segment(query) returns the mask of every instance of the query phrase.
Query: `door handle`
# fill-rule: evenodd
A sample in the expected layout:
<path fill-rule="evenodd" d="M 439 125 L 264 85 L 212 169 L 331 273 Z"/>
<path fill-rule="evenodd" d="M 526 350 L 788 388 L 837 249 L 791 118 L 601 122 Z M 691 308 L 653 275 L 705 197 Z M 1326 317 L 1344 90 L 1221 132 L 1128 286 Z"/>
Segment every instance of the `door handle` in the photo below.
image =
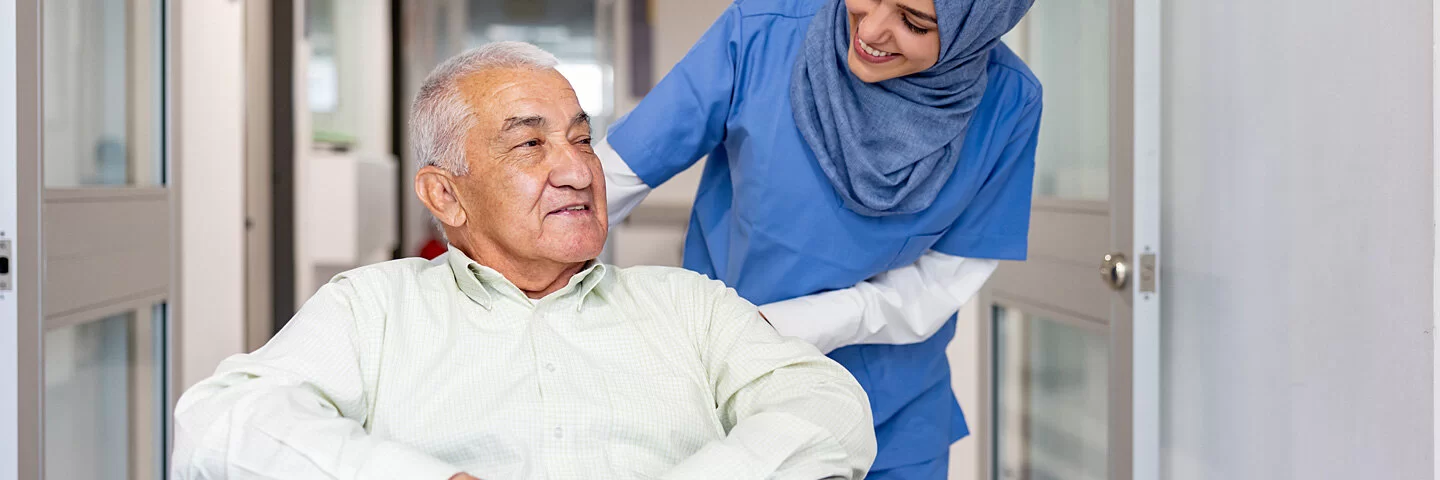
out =
<path fill-rule="evenodd" d="M 1103 281 L 1114 290 L 1118 291 L 1124 289 L 1128 283 L 1130 272 L 1130 267 L 1127 257 L 1122 253 L 1116 253 L 1104 255 L 1100 270 L 1101 276 Z"/>

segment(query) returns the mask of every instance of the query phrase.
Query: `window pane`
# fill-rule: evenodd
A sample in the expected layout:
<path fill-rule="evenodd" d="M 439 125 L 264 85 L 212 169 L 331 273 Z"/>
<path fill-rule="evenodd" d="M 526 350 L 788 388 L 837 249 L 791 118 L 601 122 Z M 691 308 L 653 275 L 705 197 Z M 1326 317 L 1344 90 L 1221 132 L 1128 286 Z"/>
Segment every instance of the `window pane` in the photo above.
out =
<path fill-rule="evenodd" d="M 1108 0 L 1070 0 L 1055 2 L 1037 2 L 1021 27 L 1009 39 L 1045 87 L 1044 111 L 1037 149 L 1035 191 L 1037 196 L 1092 200 L 1107 200 L 1109 187 L 1111 75 L 1110 58 L 1111 20 Z"/>
<path fill-rule="evenodd" d="M 50 187 L 69 187 L 103 185 L 157 185 L 163 183 L 163 114 L 162 21 L 160 0 L 46 0 L 43 5 L 43 113 L 45 186 Z"/>
<path fill-rule="evenodd" d="M 151 312 L 133 312 L 45 332 L 44 340 L 44 405 L 45 477 L 53 479 L 90 478 L 163 478 L 163 439 L 165 412 L 163 344 L 163 307 Z"/>
<path fill-rule="evenodd" d="M 1105 480 L 1108 474 L 1108 338 L 1105 328 L 1083 327 L 997 307 L 994 311 L 996 429 L 995 478 L 1001 480 Z"/>

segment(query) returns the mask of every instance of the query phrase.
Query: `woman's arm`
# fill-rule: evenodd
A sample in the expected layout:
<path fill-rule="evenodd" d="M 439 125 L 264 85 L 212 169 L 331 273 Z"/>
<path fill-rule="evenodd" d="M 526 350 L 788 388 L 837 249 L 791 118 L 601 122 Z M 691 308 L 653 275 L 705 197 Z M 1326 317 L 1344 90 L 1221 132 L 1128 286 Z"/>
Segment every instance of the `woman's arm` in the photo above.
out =
<path fill-rule="evenodd" d="M 980 290 L 998 265 L 996 260 L 965 258 L 929 250 L 913 264 L 887 271 L 849 288 L 824 292 L 760 306 L 764 315 L 781 334 L 801 338 L 827 353 L 841 347 L 857 344 L 909 344 L 925 341 Z"/>
<path fill-rule="evenodd" d="M 640 103 L 615 124 L 596 148 L 606 172 L 608 200 L 623 200 L 622 204 L 612 203 L 609 211 L 612 225 L 620 222 L 648 191 L 688 168 L 715 149 L 724 137 L 734 91 L 736 73 L 743 57 L 742 24 L 743 15 L 738 4 L 732 4 L 715 22 Z"/>
<path fill-rule="evenodd" d="M 605 177 L 609 224 L 611 228 L 622 223 L 630 213 L 652 190 L 628 165 L 610 145 L 607 141 L 603 140 L 593 147 L 601 162 Z"/>

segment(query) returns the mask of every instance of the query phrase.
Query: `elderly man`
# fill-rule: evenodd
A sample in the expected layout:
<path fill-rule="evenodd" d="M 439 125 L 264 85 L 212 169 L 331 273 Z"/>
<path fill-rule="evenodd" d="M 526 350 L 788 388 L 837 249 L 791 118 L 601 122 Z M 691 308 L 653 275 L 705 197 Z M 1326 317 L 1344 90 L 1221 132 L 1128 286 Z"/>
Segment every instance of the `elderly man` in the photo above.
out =
<path fill-rule="evenodd" d="M 417 193 L 446 233 L 452 248 L 437 260 L 405 259 L 365 267 L 340 275 L 321 289 L 274 339 L 255 353 L 232 357 L 182 397 L 176 410 L 175 478 L 321 478 L 492 479 L 567 478 L 782 479 L 863 478 L 876 451 L 866 394 L 845 370 L 802 341 L 782 338 L 761 319 L 756 308 L 716 281 L 678 269 L 651 267 L 622 269 L 594 262 L 608 234 L 603 175 L 591 145 L 590 125 L 570 84 L 554 69 L 555 57 L 526 43 L 489 44 L 448 61 L 429 76 L 418 95 L 412 115 L 413 141 L 422 167 L 414 181 Z"/>

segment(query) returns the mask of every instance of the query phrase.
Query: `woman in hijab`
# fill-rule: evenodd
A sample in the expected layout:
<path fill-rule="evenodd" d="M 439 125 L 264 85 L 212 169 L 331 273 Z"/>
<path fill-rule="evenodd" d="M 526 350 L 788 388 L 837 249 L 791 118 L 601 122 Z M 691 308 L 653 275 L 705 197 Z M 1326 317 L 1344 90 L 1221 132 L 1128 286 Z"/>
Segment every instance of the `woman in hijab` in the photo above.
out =
<path fill-rule="evenodd" d="M 869 479 L 943 479 L 947 476 L 948 444 L 969 434 L 964 417 L 952 393 L 945 350 L 955 331 L 954 313 L 977 292 L 1001 260 L 1025 259 L 1036 139 L 1041 109 L 1041 86 L 1028 68 L 999 39 L 1026 14 L 1034 0 L 739 0 L 730 6 L 666 77 L 596 146 L 606 172 L 611 221 L 618 224 L 649 191 L 708 155 L 685 241 L 684 267 L 725 282 L 754 304 L 780 333 L 810 341 L 848 369 L 869 393 L 880 448 Z"/>

